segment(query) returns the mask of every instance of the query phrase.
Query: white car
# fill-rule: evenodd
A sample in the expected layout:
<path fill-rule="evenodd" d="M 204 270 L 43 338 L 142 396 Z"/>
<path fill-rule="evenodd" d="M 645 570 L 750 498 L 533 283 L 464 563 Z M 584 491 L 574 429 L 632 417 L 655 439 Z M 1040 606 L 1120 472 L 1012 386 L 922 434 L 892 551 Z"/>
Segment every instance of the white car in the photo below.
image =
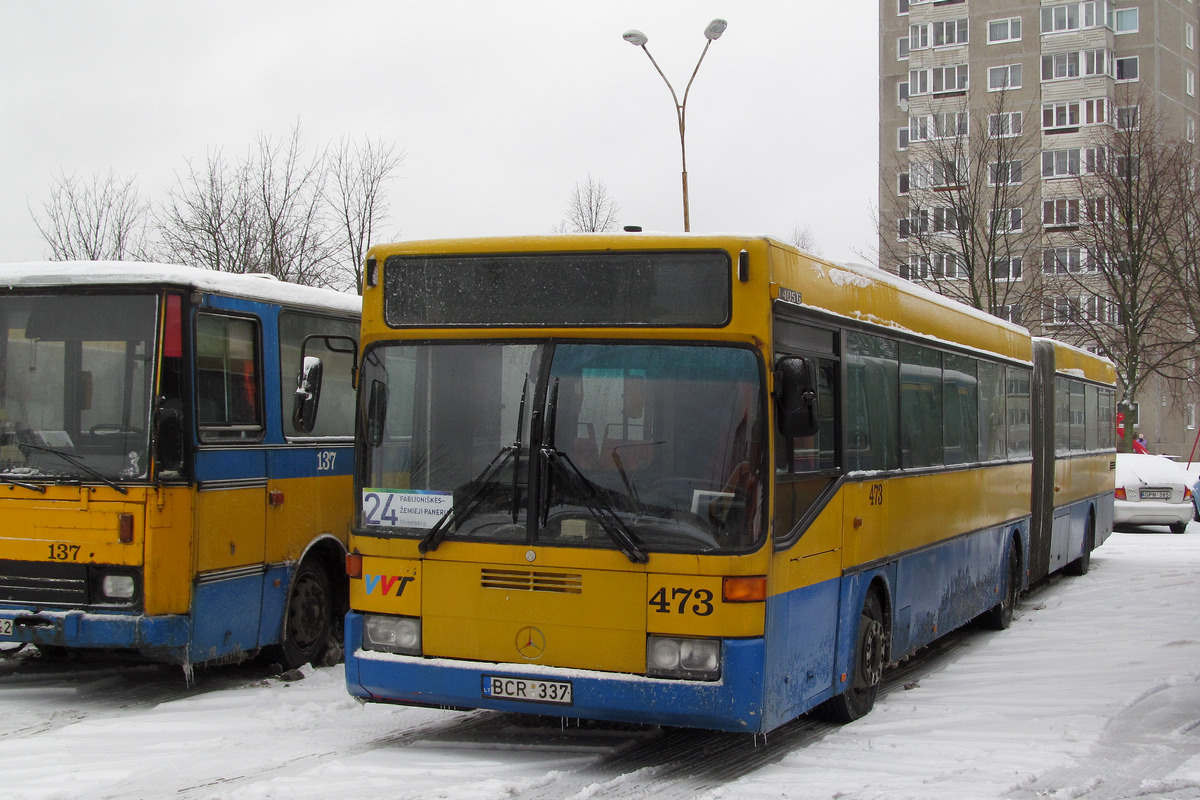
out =
<path fill-rule="evenodd" d="M 1117 453 L 1116 458 L 1114 525 L 1168 525 L 1173 533 L 1183 533 L 1194 514 L 1192 481 L 1180 465 L 1162 456 L 1130 453 Z"/>

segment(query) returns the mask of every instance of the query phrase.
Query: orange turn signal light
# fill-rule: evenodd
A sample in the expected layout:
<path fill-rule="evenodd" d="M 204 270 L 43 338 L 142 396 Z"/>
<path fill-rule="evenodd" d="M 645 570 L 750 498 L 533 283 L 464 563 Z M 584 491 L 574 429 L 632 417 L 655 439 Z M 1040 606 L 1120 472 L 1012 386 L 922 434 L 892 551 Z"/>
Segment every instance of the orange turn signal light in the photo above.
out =
<path fill-rule="evenodd" d="M 362 577 L 363 573 L 363 558 L 361 554 L 352 553 L 345 556 L 345 566 L 347 577 L 358 579 Z"/>
<path fill-rule="evenodd" d="M 728 576 L 723 578 L 723 598 L 725 602 L 765 602 L 767 581 L 765 576 Z"/>

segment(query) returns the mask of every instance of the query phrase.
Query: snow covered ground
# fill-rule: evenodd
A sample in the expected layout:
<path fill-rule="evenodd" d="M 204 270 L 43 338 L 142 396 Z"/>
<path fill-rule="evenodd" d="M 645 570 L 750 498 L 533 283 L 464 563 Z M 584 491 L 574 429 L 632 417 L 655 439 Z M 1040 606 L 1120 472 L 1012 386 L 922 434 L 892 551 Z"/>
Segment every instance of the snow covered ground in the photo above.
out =
<path fill-rule="evenodd" d="M 1115 535 L 1095 553 L 1088 576 L 1054 579 L 1027 596 L 1011 629 L 1002 633 L 968 627 L 885 675 L 889 687 L 869 716 L 843 728 L 803 718 L 757 741 L 745 736 L 606 724 L 564 726 L 555 719 L 359 705 L 345 695 L 340 668 L 304 670 L 303 678 L 271 675 L 260 665 L 199 670 L 197 686 L 186 688 L 179 668 L 98 660 L 53 662 L 27 651 L 0 663 L 0 796 L 6 800 L 85 798 L 347 799 L 368 797 L 491 800 L 514 798 L 615 798 L 973 800 L 991 798 L 1200 798 L 1200 524 L 1193 523 L 1187 535 L 1173 535 L 1154 528 Z"/>

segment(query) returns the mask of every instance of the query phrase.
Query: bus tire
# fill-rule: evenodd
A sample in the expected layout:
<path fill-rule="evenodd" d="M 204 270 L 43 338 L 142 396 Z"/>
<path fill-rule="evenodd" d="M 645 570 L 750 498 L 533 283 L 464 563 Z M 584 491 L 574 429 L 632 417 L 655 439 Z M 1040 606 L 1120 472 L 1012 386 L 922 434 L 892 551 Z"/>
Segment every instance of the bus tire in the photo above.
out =
<path fill-rule="evenodd" d="M 306 663 L 316 664 L 323 656 L 333 630 L 333 599 L 329 578 L 322 566 L 312 561 L 305 561 L 298 568 L 292 580 L 285 611 L 280 642 L 275 654 L 284 670 L 295 669 Z"/>
<path fill-rule="evenodd" d="M 829 699 L 816 708 L 816 714 L 823 719 L 838 723 L 849 723 L 866 715 L 872 708 L 877 696 L 885 663 L 885 648 L 886 640 L 882 607 L 875 590 L 869 590 L 859 620 L 851 685 L 844 692 Z"/>
<path fill-rule="evenodd" d="M 1083 546 L 1083 551 L 1077 559 L 1068 563 L 1064 569 L 1065 574 L 1076 576 L 1086 575 L 1090 569 L 1090 561 L 1091 553 L 1094 548 L 1095 528 L 1094 517 L 1089 513 Z"/>
<path fill-rule="evenodd" d="M 1009 542 L 1007 566 L 1002 589 L 1002 600 L 982 615 L 982 621 L 986 626 L 996 630 L 1006 630 L 1011 624 L 1018 601 L 1020 588 L 1021 567 L 1016 538 Z"/>

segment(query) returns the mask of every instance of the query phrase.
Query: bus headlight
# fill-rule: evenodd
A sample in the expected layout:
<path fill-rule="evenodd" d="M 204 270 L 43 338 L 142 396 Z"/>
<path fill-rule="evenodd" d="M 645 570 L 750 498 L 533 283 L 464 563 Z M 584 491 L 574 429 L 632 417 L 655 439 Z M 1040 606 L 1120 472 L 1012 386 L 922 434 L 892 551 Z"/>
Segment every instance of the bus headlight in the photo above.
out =
<path fill-rule="evenodd" d="M 133 576 L 120 574 L 105 574 L 101 581 L 101 590 L 105 598 L 111 600 L 129 600 L 135 596 L 136 588 L 136 583 Z"/>
<path fill-rule="evenodd" d="M 720 640 L 673 637 L 649 636 L 647 640 L 647 674 L 652 676 L 714 681 L 719 679 L 721 674 L 721 647 Z"/>
<path fill-rule="evenodd" d="M 419 618 L 388 615 L 364 614 L 363 641 L 363 649 L 389 652 L 408 655 L 421 655 L 421 622 Z"/>

